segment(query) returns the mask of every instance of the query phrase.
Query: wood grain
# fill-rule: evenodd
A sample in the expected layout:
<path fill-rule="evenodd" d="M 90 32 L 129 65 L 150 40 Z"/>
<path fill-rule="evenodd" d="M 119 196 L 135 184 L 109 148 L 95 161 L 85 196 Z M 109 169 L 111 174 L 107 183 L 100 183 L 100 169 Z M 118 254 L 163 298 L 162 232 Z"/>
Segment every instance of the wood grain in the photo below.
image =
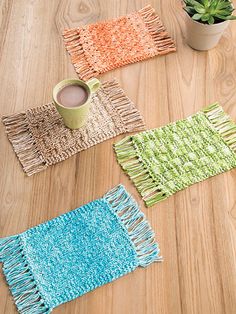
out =
<path fill-rule="evenodd" d="M 8 141 L 1 123 L 0 128 L 0 194 L 1 198 L 0 221 L 0 235 L 5 236 L 21 232 L 28 228 L 101 196 L 109 189 L 120 182 L 133 194 L 141 205 L 157 234 L 164 262 L 135 272 L 55 309 L 54 314 L 180 314 L 235 314 L 236 307 L 236 170 L 231 171 L 194 185 L 147 210 L 134 187 L 118 166 L 112 148 L 113 139 L 101 144 L 31 177 L 25 176 Z M 103 0 L 1 0 L 0 5 L 0 75 L 1 79 L 0 98 L 0 109 L 1 115 L 43 104 L 51 100 L 52 88 L 59 81 L 68 77 L 77 77 L 65 51 L 60 34 L 64 28 L 76 26 L 118 16 L 140 8 L 150 2 L 160 15 L 170 33 L 177 42 L 177 52 L 169 55 L 130 65 L 101 76 L 102 81 L 116 76 L 131 99 L 135 102 L 145 118 L 148 127 L 153 128 L 190 115 L 211 102 L 218 100 L 229 114 L 236 120 L 236 22 L 232 22 L 220 42 L 217 48 L 207 52 L 197 52 L 188 47 L 184 38 L 184 13 L 178 0 L 127 1 Z M 17 312 L 1 272 L 0 279 L 0 313 L 12 314 Z"/>

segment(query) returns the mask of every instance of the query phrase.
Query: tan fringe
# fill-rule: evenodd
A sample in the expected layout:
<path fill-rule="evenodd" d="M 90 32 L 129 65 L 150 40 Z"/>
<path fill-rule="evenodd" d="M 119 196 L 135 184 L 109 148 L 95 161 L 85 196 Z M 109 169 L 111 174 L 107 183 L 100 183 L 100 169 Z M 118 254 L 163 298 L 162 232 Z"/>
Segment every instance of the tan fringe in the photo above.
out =
<path fill-rule="evenodd" d="M 14 150 L 22 165 L 23 169 L 28 176 L 38 172 L 47 168 L 46 161 L 45 163 L 44 159 L 37 148 L 36 144 L 32 135 L 30 131 L 29 126 L 27 119 L 26 113 L 19 113 L 9 116 L 3 116 L 2 120 L 6 128 L 6 133 L 10 142 L 11 142 Z"/>
<path fill-rule="evenodd" d="M 160 18 L 155 12 L 151 5 L 148 5 L 142 9 L 138 11 L 140 15 L 141 15 L 150 34 L 157 48 L 158 52 L 158 54 L 166 54 L 170 52 L 176 51 L 176 46 L 174 42 L 170 36 L 168 34 Z"/>
<path fill-rule="evenodd" d="M 236 123 L 233 121 L 231 119 L 224 111 L 222 107 L 217 103 L 215 103 L 211 105 L 202 110 L 216 130 L 217 130 L 229 147 L 236 153 Z"/>
<path fill-rule="evenodd" d="M 136 151 L 132 140 L 132 136 L 128 136 L 114 145 L 114 148 L 117 155 L 117 159 L 119 163 L 123 169 L 129 176 L 133 182 L 143 199 L 147 207 L 149 207 L 160 201 L 165 199 L 169 196 L 161 190 L 162 189 L 158 187 L 158 183 L 154 181 L 150 173 L 146 168 L 142 161 L 138 156 Z"/>
<path fill-rule="evenodd" d="M 146 129 L 145 128 L 145 124 L 143 119 L 140 113 L 131 100 L 126 96 L 124 91 L 120 86 L 116 79 L 111 80 L 113 81 L 108 81 L 104 82 L 102 86 L 104 91 L 107 95 L 112 105 L 113 109 L 117 112 L 120 117 L 126 132 L 132 132 L 142 130 Z"/>

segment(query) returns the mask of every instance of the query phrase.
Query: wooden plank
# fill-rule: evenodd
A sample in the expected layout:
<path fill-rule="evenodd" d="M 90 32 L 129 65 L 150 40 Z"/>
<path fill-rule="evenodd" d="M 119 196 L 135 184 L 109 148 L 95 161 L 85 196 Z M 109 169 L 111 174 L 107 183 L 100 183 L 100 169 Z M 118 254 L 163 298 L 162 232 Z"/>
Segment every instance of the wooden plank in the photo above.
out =
<path fill-rule="evenodd" d="M 1 198 L 0 221 L 0 235 L 5 236 L 21 232 L 28 228 L 67 211 L 100 196 L 113 186 L 121 182 L 138 200 L 156 232 L 164 262 L 153 265 L 146 269 L 140 269 L 116 281 L 57 308 L 54 313 L 73 314 L 77 313 L 102 314 L 176 314 L 180 313 L 189 314 L 209 313 L 220 314 L 234 314 L 236 307 L 236 211 L 235 195 L 236 189 L 236 174 L 234 170 L 193 186 L 148 209 L 145 208 L 135 188 L 117 164 L 111 145 L 121 137 L 105 142 L 31 177 L 25 176 L 0 124 L 0 194 Z M 64 28 L 76 26 L 122 15 L 145 6 L 145 1 L 90 0 L 86 1 L 67 0 L 35 1 L 22 0 L 18 1 L 2 0 L 0 4 L 0 75 L 1 79 L 0 100 L 0 109 L 1 115 L 18 111 L 51 101 L 52 88 L 60 80 L 69 77 L 77 77 L 64 48 L 61 33 Z M 101 80 L 116 77 L 144 116 L 149 129 L 190 115 L 211 102 L 218 100 L 229 114 L 236 120 L 236 50 L 235 46 L 236 34 L 236 23 L 232 22 L 222 38 L 218 47 L 208 52 L 197 52 L 188 47 L 184 38 L 184 13 L 178 0 L 153 0 L 149 2 L 154 6 L 177 43 L 177 53 L 130 65 L 101 76 Z M 0 271 L 0 313 L 17 313 L 8 289 Z"/>

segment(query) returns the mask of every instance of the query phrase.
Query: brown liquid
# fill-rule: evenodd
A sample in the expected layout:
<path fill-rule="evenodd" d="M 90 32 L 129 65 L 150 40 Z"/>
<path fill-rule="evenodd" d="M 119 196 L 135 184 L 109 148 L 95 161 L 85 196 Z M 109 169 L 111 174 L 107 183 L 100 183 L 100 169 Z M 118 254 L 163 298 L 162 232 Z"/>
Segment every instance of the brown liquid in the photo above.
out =
<path fill-rule="evenodd" d="M 88 98 L 88 93 L 84 87 L 79 85 L 73 84 L 72 85 L 68 85 L 63 88 L 58 92 L 57 97 L 57 101 L 62 105 L 65 107 L 75 107 L 83 105 L 87 100 Z"/>

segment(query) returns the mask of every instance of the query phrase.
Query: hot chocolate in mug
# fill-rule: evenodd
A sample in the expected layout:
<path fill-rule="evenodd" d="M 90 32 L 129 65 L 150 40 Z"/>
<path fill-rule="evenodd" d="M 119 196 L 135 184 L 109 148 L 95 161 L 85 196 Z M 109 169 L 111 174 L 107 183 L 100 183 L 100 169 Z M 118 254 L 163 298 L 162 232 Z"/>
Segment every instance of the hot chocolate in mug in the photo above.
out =
<path fill-rule="evenodd" d="M 97 91 L 100 86 L 100 82 L 97 78 L 93 78 L 85 82 L 78 79 L 66 79 L 60 82 L 54 87 L 53 92 L 53 101 L 66 126 L 71 129 L 77 129 L 85 125 L 88 118 L 91 101 L 92 94 Z"/>

